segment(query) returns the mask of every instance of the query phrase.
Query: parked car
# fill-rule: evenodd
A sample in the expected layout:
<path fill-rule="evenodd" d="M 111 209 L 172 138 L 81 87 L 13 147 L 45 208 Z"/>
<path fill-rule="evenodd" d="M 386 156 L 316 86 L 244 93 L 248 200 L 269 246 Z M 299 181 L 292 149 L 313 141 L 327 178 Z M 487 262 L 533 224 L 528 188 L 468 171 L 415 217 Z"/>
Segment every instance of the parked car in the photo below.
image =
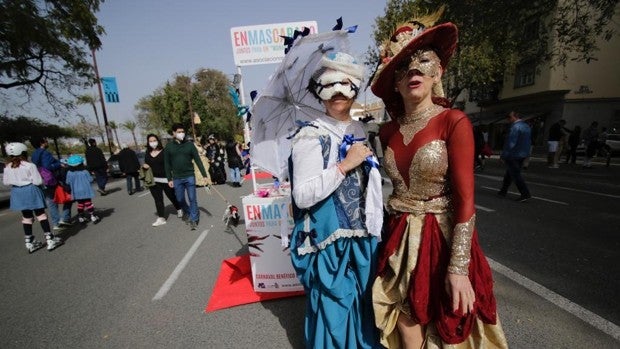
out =
<path fill-rule="evenodd" d="M 605 145 L 599 144 L 599 148 L 597 152 L 597 156 L 604 157 L 610 156 L 611 157 L 620 155 L 620 134 L 616 133 L 608 134 L 606 140 Z M 585 142 L 583 139 L 577 147 L 577 155 L 585 155 L 586 147 Z M 607 153 L 609 150 L 609 154 Z"/>
<path fill-rule="evenodd" d="M 606 145 L 609 149 L 611 152 L 611 156 L 620 154 L 620 134 L 614 133 L 616 134 L 608 134 L 606 141 Z"/>
<path fill-rule="evenodd" d="M 111 155 L 107 162 L 108 164 L 108 173 L 110 176 L 118 178 L 123 176 L 123 172 L 120 169 L 118 158 L 118 154 L 115 154 Z M 145 152 L 137 152 L 136 154 L 138 158 L 140 165 L 143 165 L 145 160 Z"/>
<path fill-rule="evenodd" d="M 109 158 L 107 162 L 108 164 L 108 175 L 114 177 L 122 177 L 123 174 L 120 168 L 117 154 L 112 154 Z"/>
<path fill-rule="evenodd" d="M 0 201 L 6 201 L 10 199 L 10 193 L 11 189 L 10 187 L 3 184 L 2 180 L 0 180 L 0 197 Z M 0 179 L 3 177 L 4 170 L 5 166 L 4 162 L 0 161 Z"/>

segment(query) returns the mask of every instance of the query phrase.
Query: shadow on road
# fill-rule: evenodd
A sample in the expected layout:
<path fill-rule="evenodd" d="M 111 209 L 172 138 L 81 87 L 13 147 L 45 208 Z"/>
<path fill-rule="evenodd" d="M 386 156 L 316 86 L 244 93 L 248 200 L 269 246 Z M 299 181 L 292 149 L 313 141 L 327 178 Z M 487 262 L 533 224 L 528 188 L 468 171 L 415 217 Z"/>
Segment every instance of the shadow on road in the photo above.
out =
<path fill-rule="evenodd" d="M 71 227 L 67 227 L 67 228 L 54 234 L 60 237 L 65 241 L 69 240 L 72 237 L 77 235 L 86 228 L 94 223 L 90 222 L 84 223 L 79 223 L 76 218 L 74 223 Z M 106 219 L 107 219 L 112 215 L 115 210 L 114 208 L 107 208 L 103 209 L 96 209 L 95 214 L 100 217 L 101 221 L 97 224 L 105 224 Z"/>
<path fill-rule="evenodd" d="M 302 349 L 305 347 L 304 338 L 304 321 L 306 296 L 297 296 L 295 297 L 271 300 L 261 302 L 261 303 L 265 309 L 270 311 L 278 320 L 285 331 L 291 348 L 297 348 Z"/>

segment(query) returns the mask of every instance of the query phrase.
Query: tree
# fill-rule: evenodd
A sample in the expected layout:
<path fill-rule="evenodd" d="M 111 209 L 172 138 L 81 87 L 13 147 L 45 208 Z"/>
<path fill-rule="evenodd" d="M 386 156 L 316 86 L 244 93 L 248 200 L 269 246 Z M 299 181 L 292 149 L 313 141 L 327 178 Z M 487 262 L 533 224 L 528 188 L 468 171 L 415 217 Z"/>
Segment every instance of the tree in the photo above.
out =
<path fill-rule="evenodd" d="M 120 143 L 117 132 L 118 126 L 115 121 L 110 121 L 108 124 L 111 130 L 112 129 L 113 130 L 115 137 L 116 141 L 116 145 L 119 149 L 120 147 Z"/>
<path fill-rule="evenodd" d="M 459 41 L 457 50 L 450 63 L 449 68 L 443 79 L 447 97 L 453 101 L 464 89 L 468 89 L 472 95 L 485 94 L 499 89 L 505 73 L 513 70 L 518 63 L 526 60 L 537 64 L 546 62 L 553 66 L 563 66 L 570 60 L 589 62 L 594 59 L 598 48 L 596 44 L 598 39 L 610 40 L 614 31 L 609 25 L 618 2 L 617 0 L 600 0 L 596 1 L 576 0 L 554 1 L 532 1 L 518 0 L 507 2 L 501 2 L 490 0 L 449 0 L 445 1 L 433 0 L 417 1 L 407 0 L 392 0 L 387 3 L 384 16 L 376 18 L 374 32 L 375 48 L 370 48 L 367 57 L 367 64 L 376 66 L 378 59 L 378 49 L 399 24 L 406 22 L 416 14 L 435 11 L 444 3 L 447 9 L 439 22 L 453 22 L 459 29 Z"/>
<path fill-rule="evenodd" d="M 100 134 L 101 128 L 97 125 L 93 123 L 87 121 L 82 116 L 82 120 L 73 126 L 73 129 L 75 133 L 82 141 L 87 148 L 88 146 L 88 139 L 92 138 L 95 135 Z"/>
<path fill-rule="evenodd" d="M 231 83 L 225 74 L 217 70 L 211 69 L 201 69 L 191 76 L 181 74 L 175 75 L 171 81 L 167 81 L 163 87 L 158 89 L 148 96 L 142 98 L 135 107 L 138 122 L 142 128 L 150 132 L 168 131 L 173 123 L 182 123 L 187 130 L 191 130 L 191 122 L 189 104 L 189 98 L 191 98 L 192 108 L 201 118 L 201 123 L 195 125 L 197 134 L 202 135 L 209 133 L 217 134 L 221 138 L 232 137 L 236 134 L 242 133 L 243 126 L 242 119 L 236 116 L 236 109 L 228 93 L 228 87 Z"/>
<path fill-rule="evenodd" d="M 99 5 L 105 0 L 0 0 L 0 65 L 0 91 L 11 90 L 30 101 L 37 94 L 41 93 L 57 115 L 73 107 L 73 101 L 66 95 L 75 96 L 74 92 L 94 83 L 94 74 L 90 61 L 90 52 L 101 47 L 99 36 L 105 33 L 104 28 L 98 24 L 95 14 L 99 11 Z"/>
<path fill-rule="evenodd" d="M 52 125 L 30 117 L 20 116 L 14 118 L 10 118 L 6 116 L 0 116 L 0 145 L 2 145 L 2 154 L 6 156 L 3 144 L 16 141 L 25 142 L 44 137 L 53 140 L 56 150 L 58 154 L 58 147 L 57 140 L 60 138 L 76 137 L 77 135 L 72 128 L 64 128 L 57 125 Z"/>
<path fill-rule="evenodd" d="M 99 99 L 96 95 L 84 94 L 86 95 L 81 95 L 77 97 L 77 104 L 89 104 L 93 109 L 95 116 L 97 124 L 102 131 L 100 134 L 102 144 L 105 144 L 104 133 L 98 115 L 96 104 L 99 100 Z"/>
<path fill-rule="evenodd" d="M 135 146 L 135 150 L 139 148 L 136 136 L 135 135 L 135 130 L 137 126 L 136 122 L 130 120 L 121 124 L 122 127 L 127 130 L 131 132 L 134 142 Z"/>

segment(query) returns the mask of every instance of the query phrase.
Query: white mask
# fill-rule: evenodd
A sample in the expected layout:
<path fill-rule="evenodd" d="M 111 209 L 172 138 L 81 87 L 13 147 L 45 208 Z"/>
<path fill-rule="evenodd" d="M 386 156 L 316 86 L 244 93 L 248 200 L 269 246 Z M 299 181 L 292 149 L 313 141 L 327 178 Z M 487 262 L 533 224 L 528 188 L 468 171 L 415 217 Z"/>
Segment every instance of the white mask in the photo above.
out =
<path fill-rule="evenodd" d="M 350 75 L 343 72 L 328 69 L 318 78 L 316 92 L 323 101 L 328 100 L 340 93 L 350 100 L 357 96 L 360 84 L 360 80 L 355 78 Z"/>
<path fill-rule="evenodd" d="M 185 133 L 176 133 L 176 137 L 179 141 L 183 141 L 183 140 L 185 137 Z"/>
<path fill-rule="evenodd" d="M 153 149 L 157 148 L 158 144 L 158 142 L 149 142 L 149 146 Z"/>

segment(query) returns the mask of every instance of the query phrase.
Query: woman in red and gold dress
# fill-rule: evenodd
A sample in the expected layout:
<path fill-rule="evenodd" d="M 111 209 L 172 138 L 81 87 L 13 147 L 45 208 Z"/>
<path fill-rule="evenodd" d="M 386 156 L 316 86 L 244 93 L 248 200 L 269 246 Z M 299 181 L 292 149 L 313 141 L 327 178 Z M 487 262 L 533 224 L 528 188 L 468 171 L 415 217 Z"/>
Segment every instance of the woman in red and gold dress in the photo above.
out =
<path fill-rule="evenodd" d="M 380 128 L 380 140 L 384 147 L 384 168 L 395 187 L 387 202 L 389 215 L 378 263 L 378 274 L 373 287 L 373 301 L 377 327 L 381 332 L 381 343 L 388 348 L 507 348 L 507 343 L 497 316 L 491 271 L 478 243 L 475 222 L 473 162 L 474 144 L 472 125 L 463 112 L 449 108 L 442 91 L 441 76 L 456 47 L 458 29 L 451 22 L 433 26 L 441 14 L 442 10 L 399 27 L 382 48 L 381 62 L 371 83 L 372 92 L 383 100 L 393 120 Z"/>

